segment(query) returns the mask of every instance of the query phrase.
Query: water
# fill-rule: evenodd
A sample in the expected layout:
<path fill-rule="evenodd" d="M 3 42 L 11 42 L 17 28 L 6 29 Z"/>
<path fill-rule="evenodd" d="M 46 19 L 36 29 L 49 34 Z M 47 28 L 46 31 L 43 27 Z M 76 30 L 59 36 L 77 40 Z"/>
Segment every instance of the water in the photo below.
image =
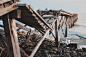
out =
<path fill-rule="evenodd" d="M 86 14 L 79 14 L 78 17 L 78 19 L 76 23 L 75 22 L 75 26 L 70 29 L 72 31 L 84 34 L 86 34 Z"/>

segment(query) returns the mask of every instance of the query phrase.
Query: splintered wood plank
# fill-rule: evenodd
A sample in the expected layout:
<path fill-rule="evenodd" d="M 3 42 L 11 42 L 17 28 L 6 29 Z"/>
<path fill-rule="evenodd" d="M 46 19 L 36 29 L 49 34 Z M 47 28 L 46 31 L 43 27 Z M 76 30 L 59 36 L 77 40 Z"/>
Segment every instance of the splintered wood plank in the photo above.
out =
<path fill-rule="evenodd" d="M 15 19 L 9 19 L 9 15 L 5 15 L 7 16 L 3 16 L 3 21 L 5 33 L 7 42 L 7 46 L 9 57 L 21 57 L 20 50 L 19 46 L 17 33 L 16 28 Z M 12 48 L 13 46 L 13 50 Z"/>

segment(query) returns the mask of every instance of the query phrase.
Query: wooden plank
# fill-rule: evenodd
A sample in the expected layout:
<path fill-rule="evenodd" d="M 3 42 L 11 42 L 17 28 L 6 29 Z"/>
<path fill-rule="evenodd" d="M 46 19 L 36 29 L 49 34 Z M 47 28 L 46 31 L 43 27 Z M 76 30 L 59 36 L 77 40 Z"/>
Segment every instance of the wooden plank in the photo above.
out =
<path fill-rule="evenodd" d="M 42 36 L 41 34 L 28 28 L 26 28 L 26 27 L 21 25 L 17 23 L 16 22 L 16 26 L 27 31 L 30 31 L 31 30 L 31 32 L 37 35 Z"/>
<path fill-rule="evenodd" d="M 43 37 L 38 43 L 32 52 L 30 56 L 31 57 L 33 57 L 40 46 L 44 40 L 46 36 L 50 30 L 50 28 L 45 34 Z"/>
<path fill-rule="evenodd" d="M 15 19 L 9 19 L 9 24 L 11 37 L 12 45 L 13 45 L 14 57 L 21 57 L 19 45 L 17 33 L 16 26 Z"/>
<path fill-rule="evenodd" d="M 48 37 L 44 37 L 47 39 L 51 41 L 55 42 L 55 41 Z"/>
<path fill-rule="evenodd" d="M 63 10 L 60 10 L 60 13 L 64 15 L 72 16 L 73 14 Z"/>
<path fill-rule="evenodd" d="M 10 6 L 3 9 L 0 9 L 0 16 L 5 15 L 5 14 L 10 12 L 18 8 L 19 7 L 12 7 L 16 5 L 16 3 L 15 3 L 11 5 Z"/>
<path fill-rule="evenodd" d="M 55 23 L 55 32 L 56 38 L 55 39 L 57 48 L 59 48 L 59 42 L 58 31 L 58 19 Z"/>
<path fill-rule="evenodd" d="M 66 25 L 65 23 L 66 27 L 65 29 L 65 33 L 64 37 L 67 37 L 67 21 L 68 17 L 66 15 Z"/>
<path fill-rule="evenodd" d="M 3 21 L 5 33 L 7 42 L 7 45 L 9 57 L 21 57 L 20 52 L 20 50 L 18 40 L 16 28 L 15 19 L 9 19 L 9 15 L 5 15 L 7 16 L 2 16 L 4 17 Z M 13 50 L 11 49 L 13 46 Z M 11 44 L 11 45 L 10 46 L 10 44 Z"/>

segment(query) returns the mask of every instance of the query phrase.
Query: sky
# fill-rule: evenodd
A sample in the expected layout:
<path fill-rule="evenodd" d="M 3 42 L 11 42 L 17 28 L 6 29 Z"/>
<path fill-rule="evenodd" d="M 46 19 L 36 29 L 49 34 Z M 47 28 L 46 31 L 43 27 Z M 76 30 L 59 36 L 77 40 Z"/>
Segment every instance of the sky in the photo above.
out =
<path fill-rule="evenodd" d="M 55 10 L 59 10 L 62 9 L 69 12 L 80 13 L 86 13 L 86 0 L 21 0 L 20 4 L 21 3 L 25 3 L 32 6 L 36 11 L 38 9 L 42 10 L 46 8 Z"/>

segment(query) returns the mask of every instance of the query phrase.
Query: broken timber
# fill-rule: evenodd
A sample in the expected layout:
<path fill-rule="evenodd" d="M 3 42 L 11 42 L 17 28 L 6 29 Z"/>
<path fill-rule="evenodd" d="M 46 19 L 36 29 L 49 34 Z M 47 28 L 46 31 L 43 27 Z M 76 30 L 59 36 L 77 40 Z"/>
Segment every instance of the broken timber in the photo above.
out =
<path fill-rule="evenodd" d="M 7 44 L 6 47 L 7 45 L 8 55 L 10 57 L 21 57 L 21 53 L 22 53 L 26 56 L 29 57 L 29 55 L 19 46 L 18 37 L 17 33 L 27 36 L 30 36 L 25 40 L 30 39 L 28 38 L 32 36 L 29 34 L 29 35 L 19 31 L 19 30 L 16 29 L 17 26 L 20 30 L 21 29 L 28 31 L 30 32 L 28 33 L 32 33 L 39 36 L 43 38 L 38 42 L 38 43 L 34 49 L 33 51 L 31 48 L 32 54 L 31 52 L 30 57 L 33 57 L 42 43 L 45 39 L 45 38 L 50 40 L 51 41 L 57 42 L 56 43 L 58 49 L 59 47 L 59 42 L 58 31 L 60 27 L 63 30 L 62 28 L 65 23 L 65 27 L 64 30 L 65 28 L 64 36 L 67 37 L 67 30 L 72 27 L 77 20 L 78 18 L 78 14 L 74 13 L 70 13 L 66 11 L 62 10 L 48 10 L 50 11 L 39 10 L 37 13 L 33 8 L 33 7 L 29 5 L 29 6 L 26 4 L 18 4 L 18 5 L 15 3 L 21 1 L 19 0 L 1 0 L 0 3 L 1 1 L 0 6 L 0 19 L 2 19 L 3 23 L 3 25 L 0 25 L 0 27 L 4 27 L 4 30 L 6 38 L 7 41 L 4 44 L 6 43 Z M 55 39 L 55 41 L 50 38 L 46 37 L 46 36 L 48 33 L 53 35 L 53 36 Z M 24 27 L 21 23 L 21 25 L 15 22 L 15 20 L 16 20 L 23 23 L 24 24 L 26 25 Z M 30 26 L 32 29 L 34 26 L 35 30 L 32 30 L 26 27 L 26 26 Z M 34 44 L 31 42 L 31 43 L 26 41 L 25 44 L 29 45 L 32 44 L 30 45 Z M 55 31 L 53 34 L 53 30 L 55 30 Z M 61 19 L 58 17 L 61 16 Z M 55 27 L 55 29 L 52 28 Z M 51 15 L 53 16 L 48 16 Z M 46 18 L 45 16 L 46 14 Z M 2 38 L 1 40 L 3 40 Z M 55 33 L 55 36 L 54 34 Z"/>

